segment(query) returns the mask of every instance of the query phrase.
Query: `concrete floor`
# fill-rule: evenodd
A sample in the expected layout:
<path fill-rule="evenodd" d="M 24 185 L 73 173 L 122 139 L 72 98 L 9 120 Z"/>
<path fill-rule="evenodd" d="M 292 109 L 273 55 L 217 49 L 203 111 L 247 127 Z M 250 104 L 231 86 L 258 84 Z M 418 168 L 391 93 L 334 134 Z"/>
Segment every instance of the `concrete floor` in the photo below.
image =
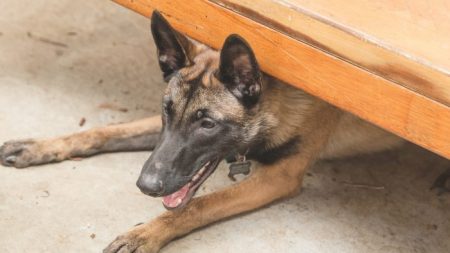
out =
<path fill-rule="evenodd" d="M 33 1 L 0 1 L 0 143 L 12 139 L 35 137 L 42 138 L 80 131 L 96 126 L 142 118 L 158 112 L 161 92 L 164 87 L 156 61 L 155 52 L 149 32 L 149 21 L 108 1 L 81 1 L 59 0 Z M 406 145 L 402 150 L 333 162 L 324 162 L 315 166 L 306 177 L 302 194 L 292 199 L 280 202 L 258 211 L 208 227 L 176 241 L 163 249 L 163 253 L 190 252 L 346 252 L 450 252 L 450 194 L 438 197 L 429 188 L 435 178 L 449 166 L 449 162 L 413 145 Z M 135 184 L 141 166 L 148 156 L 147 152 L 102 155 L 80 161 L 69 161 L 22 170 L 0 167 L 0 252 L 98 252 L 116 236 L 137 223 L 146 221 L 164 211 L 159 199 L 150 198 L 140 193 Z M 206 183 L 201 193 L 210 192 L 229 184 L 226 167 L 222 166 Z M 127 108 L 127 112 L 98 108 L 105 103 L 121 108 Z M 86 124 L 80 128 L 79 120 L 86 117 Z"/>

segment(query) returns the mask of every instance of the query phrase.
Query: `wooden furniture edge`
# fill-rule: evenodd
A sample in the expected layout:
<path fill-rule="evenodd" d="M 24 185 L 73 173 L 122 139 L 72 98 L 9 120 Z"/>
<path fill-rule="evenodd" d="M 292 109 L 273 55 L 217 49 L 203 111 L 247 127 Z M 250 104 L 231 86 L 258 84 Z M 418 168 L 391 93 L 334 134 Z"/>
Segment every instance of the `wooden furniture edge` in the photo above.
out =
<path fill-rule="evenodd" d="M 282 0 L 258 0 L 257 4 L 252 0 L 209 0 L 279 32 L 310 45 L 375 74 L 392 81 L 450 107 L 450 73 L 441 71 L 443 69 L 429 64 L 425 64 L 409 54 L 399 52 L 397 48 L 374 42 L 361 32 L 353 30 L 323 18 L 318 14 L 304 9 L 300 6 L 293 6 Z"/>
<path fill-rule="evenodd" d="M 450 108 L 444 105 L 355 66 L 283 34 L 230 10 L 208 1 L 196 0 L 191 1 L 175 0 L 171 1 L 157 0 L 112 0 L 143 15 L 148 17 L 156 7 L 176 29 L 199 41 L 217 49 L 221 47 L 224 40 L 230 33 L 237 33 L 246 38 L 254 50 L 262 69 L 269 74 L 306 91 L 383 128 L 445 157 L 450 158 Z"/>

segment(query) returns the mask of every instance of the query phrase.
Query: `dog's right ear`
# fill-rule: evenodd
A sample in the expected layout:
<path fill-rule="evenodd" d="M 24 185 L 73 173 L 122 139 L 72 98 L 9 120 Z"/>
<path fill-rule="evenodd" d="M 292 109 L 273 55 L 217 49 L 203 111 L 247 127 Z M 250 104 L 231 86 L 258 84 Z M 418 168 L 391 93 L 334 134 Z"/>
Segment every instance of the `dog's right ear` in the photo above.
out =
<path fill-rule="evenodd" d="M 159 64 L 165 79 L 176 71 L 186 66 L 190 65 L 191 61 L 189 58 L 189 51 L 192 51 L 193 46 L 187 38 L 174 30 L 163 16 L 159 12 L 155 10 L 152 15 L 151 20 L 151 29 L 154 41 L 156 45 Z"/>

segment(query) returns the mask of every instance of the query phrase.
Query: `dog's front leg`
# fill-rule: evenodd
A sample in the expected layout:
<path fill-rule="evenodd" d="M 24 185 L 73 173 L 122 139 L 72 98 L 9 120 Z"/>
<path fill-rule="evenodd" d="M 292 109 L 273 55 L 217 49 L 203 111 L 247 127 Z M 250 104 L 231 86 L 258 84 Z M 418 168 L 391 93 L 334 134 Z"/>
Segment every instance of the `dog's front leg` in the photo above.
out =
<path fill-rule="evenodd" d="M 156 116 L 137 121 L 95 128 L 85 131 L 69 135 L 56 138 L 37 140 L 30 139 L 26 140 L 9 141 L 0 146 L 0 163 L 6 166 L 13 166 L 19 168 L 29 167 L 28 166 L 60 161 L 74 157 L 84 157 L 93 155 L 99 153 L 121 151 L 149 150 L 155 147 L 162 127 L 161 116 Z"/>
<path fill-rule="evenodd" d="M 305 166 L 300 165 L 298 159 L 290 159 L 281 162 L 273 166 L 265 166 L 258 168 L 250 178 L 238 184 L 224 190 L 201 197 L 193 199 L 191 203 L 185 208 L 179 211 L 168 211 L 151 222 L 137 226 L 129 232 L 115 239 L 104 251 L 104 253 L 112 253 L 139 252 L 154 253 L 174 238 L 184 235 L 195 229 L 227 217 L 253 210 L 281 198 L 294 194 L 300 187 Z"/>

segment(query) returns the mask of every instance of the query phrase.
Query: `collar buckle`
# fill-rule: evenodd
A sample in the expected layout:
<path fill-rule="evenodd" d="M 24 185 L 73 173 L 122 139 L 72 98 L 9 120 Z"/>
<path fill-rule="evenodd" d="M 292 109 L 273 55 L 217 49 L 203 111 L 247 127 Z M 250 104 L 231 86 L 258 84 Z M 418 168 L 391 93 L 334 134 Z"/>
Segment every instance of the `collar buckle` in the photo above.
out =
<path fill-rule="evenodd" d="M 235 175 L 244 174 L 242 175 L 247 175 L 250 173 L 251 163 L 251 162 L 246 159 L 246 155 L 248 152 L 248 150 L 242 155 L 238 153 L 235 158 L 237 160 L 229 164 L 229 172 L 228 176 L 232 181 L 236 181 Z"/>

